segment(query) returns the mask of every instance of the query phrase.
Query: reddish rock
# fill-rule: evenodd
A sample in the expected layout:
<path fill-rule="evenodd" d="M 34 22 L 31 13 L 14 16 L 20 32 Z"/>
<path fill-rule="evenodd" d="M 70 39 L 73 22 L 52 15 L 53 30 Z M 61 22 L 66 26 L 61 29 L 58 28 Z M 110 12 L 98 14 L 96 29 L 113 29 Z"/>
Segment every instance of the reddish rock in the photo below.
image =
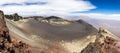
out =
<path fill-rule="evenodd" d="M 3 11 L 0 11 L 0 53 L 31 53 L 28 47 L 30 47 L 25 43 L 24 43 L 21 41 L 18 42 L 16 39 L 16 41 L 12 41 L 14 40 L 10 37 L 9 32 L 9 31 L 4 20 L 4 15 Z"/>
<path fill-rule="evenodd" d="M 118 37 L 117 39 L 114 35 L 103 29 L 99 29 L 101 30 L 97 33 L 99 34 L 95 36 L 97 36 L 95 42 L 91 43 L 88 44 L 87 47 L 86 47 L 80 52 L 83 53 L 120 53 L 120 41 Z"/>

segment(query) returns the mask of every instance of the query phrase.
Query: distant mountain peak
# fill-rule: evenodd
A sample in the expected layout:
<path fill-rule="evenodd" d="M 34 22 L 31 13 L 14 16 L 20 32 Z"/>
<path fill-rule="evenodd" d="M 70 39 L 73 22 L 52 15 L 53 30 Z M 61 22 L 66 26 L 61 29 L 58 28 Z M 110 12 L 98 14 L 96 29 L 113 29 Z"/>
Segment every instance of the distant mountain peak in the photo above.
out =
<path fill-rule="evenodd" d="M 48 17 L 44 18 L 49 20 L 50 19 L 62 19 L 62 18 L 55 16 L 48 16 L 50 17 Z"/>

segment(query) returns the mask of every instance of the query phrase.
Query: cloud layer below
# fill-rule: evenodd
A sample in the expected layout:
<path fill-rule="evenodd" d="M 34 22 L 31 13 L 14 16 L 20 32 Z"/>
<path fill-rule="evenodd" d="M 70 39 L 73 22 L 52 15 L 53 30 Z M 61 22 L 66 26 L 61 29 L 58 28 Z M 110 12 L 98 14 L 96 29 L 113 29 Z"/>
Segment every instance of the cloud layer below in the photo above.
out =
<path fill-rule="evenodd" d="M 89 13 L 85 14 L 81 14 L 79 15 L 87 16 L 91 18 L 97 19 L 101 19 L 114 20 L 120 20 L 120 14 L 106 14 L 94 13 Z M 77 16 L 77 15 L 76 14 L 76 16 Z"/>

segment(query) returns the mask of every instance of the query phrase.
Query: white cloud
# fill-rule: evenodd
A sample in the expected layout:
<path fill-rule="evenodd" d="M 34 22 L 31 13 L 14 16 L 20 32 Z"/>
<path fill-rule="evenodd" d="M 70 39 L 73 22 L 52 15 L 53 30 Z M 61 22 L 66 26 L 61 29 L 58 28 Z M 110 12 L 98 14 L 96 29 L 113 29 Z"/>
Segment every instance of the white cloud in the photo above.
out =
<path fill-rule="evenodd" d="M 0 6 L 0 10 L 2 10 L 6 13 L 4 14 L 9 14 L 17 12 L 18 13 L 22 15 L 52 15 L 61 14 L 65 15 L 66 14 L 70 14 L 70 12 L 81 11 L 79 12 L 88 11 L 92 9 L 93 9 L 97 8 L 90 3 L 91 2 L 80 0 L 81 1 L 73 0 L 0 0 L 0 5 L 7 4 L 8 3 L 12 3 L 23 4 L 21 5 L 15 5 L 11 6 L 13 5 L 5 6 Z M 42 5 L 25 5 L 25 2 L 46 2 L 46 4 Z"/>
<path fill-rule="evenodd" d="M 88 11 L 92 9 L 95 9 L 96 7 L 90 3 L 91 2 L 81 0 L 77 1 L 78 0 L 0 0 L 0 10 L 3 10 L 5 13 L 6 14 L 20 13 L 18 14 L 26 16 L 29 15 L 29 16 L 36 15 L 49 15 L 47 16 L 52 15 L 74 15 L 69 13 L 71 12 L 73 12 L 80 11 L 78 12 Z M 84 14 L 80 13 L 82 14 L 75 14 L 78 15 L 84 15 L 92 18 L 99 19 L 109 19 L 116 20 L 120 20 L 119 17 L 120 19 L 120 14 L 107 14 L 93 13 L 88 13 Z M 40 5 L 34 5 L 36 4 L 32 5 L 26 5 L 25 2 L 33 3 L 31 2 L 35 3 L 33 2 L 46 2 L 46 4 L 42 5 L 38 4 Z M 4 4 L 11 4 L 9 3 L 23 4 L 21 5 L 15 5 L 1 6 Z"/>

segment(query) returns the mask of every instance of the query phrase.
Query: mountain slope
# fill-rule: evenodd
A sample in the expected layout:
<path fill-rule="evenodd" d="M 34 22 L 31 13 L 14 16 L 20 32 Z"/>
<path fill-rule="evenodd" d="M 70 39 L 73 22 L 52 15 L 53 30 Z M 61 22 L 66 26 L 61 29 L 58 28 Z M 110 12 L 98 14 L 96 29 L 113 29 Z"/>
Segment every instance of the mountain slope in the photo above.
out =
<path fill-rule="evenodd" d="M 33 49 L 34 51 L 39 49 L 47 53 L 50 53 L 50 51 L 57 50 L 57 52 L 64 53 L 69 53 L 78 52 L 83 48 L 90 42 L 91 42 L 94 36 L 94 34 L 98 33 L 97 32 L 97 29 L 93 27 L 93 26 L 82 20 L 75 20 L 77 21 L 68 20 L 57 17 L 52 16 L 48 17 L 40 17 L 42 16 L 38 17 L 34 16 L 32 17 L 28 17 L 24 19 L 22 19 L 18 21 L 11 20 L 7 19 L 6 20 L 7 25 L 10 30 L 10 34 L 12 34 L 13 36 L 18 38 L 27 43 L 35 49 Z M 15 33 L 17 36 L 14 35 Z M 60 49 L 55 49 L 58 48 Z M 84 41 L 84 45 L 83 43 Z M 80 46 L 81 45 L 83 46 Z"/>
<path fill-rule="evenodd" d="M 57 41 L 62 40 L 68 40 L 66 41 L 70 40 L 79 39 L 83 37 L 84 35 L 84 37 L 88 35 L 92 35 L 96 33 L 97 31 L 98 30 L 94 28 L 94 27 L 87 23 L 81 20 L 79 21 L 71 21 L 70 24 L 56 24 L 56 22 L 53 21 L 52 23 L 52 21 L 53 19 L 48 20 L 48 22 L 41 22 L 36 20 L 32 18 L 29 18 L 27 22 L 21 23 L 19 25 L 21 24 L 21 26 L 24 26 L 20 28 L 22 29 L 28 33 L 32 33 L 31 34 L 33 33 L 35 35 L 39 35 L 44 38 L 50 40 L 59 40 Z M 58 23 L 62 22 L 60 21 L 58 22 L 57 23 Z M 58 21 L 58 19 L 55 20 Z"/>
<path fill-rule="evenodd" d="M 120 27 L 120 21 L 118 20 L 113 20 L 101 19 L 97 19 L 87 16 L 79 15 L 81 16 L 66 16 L 63 18 L 76 20 L 81 19 L 87 22 L 92 25 L 97 29 L 99 29 L 99 27 L 103 27 L 111 32 L 116 35 L 120 37 L 119 34 L 120 36 L 119 30 L 120 32 L 120 30 L 117 29 L 120 29 L 119 25 Z"/>

